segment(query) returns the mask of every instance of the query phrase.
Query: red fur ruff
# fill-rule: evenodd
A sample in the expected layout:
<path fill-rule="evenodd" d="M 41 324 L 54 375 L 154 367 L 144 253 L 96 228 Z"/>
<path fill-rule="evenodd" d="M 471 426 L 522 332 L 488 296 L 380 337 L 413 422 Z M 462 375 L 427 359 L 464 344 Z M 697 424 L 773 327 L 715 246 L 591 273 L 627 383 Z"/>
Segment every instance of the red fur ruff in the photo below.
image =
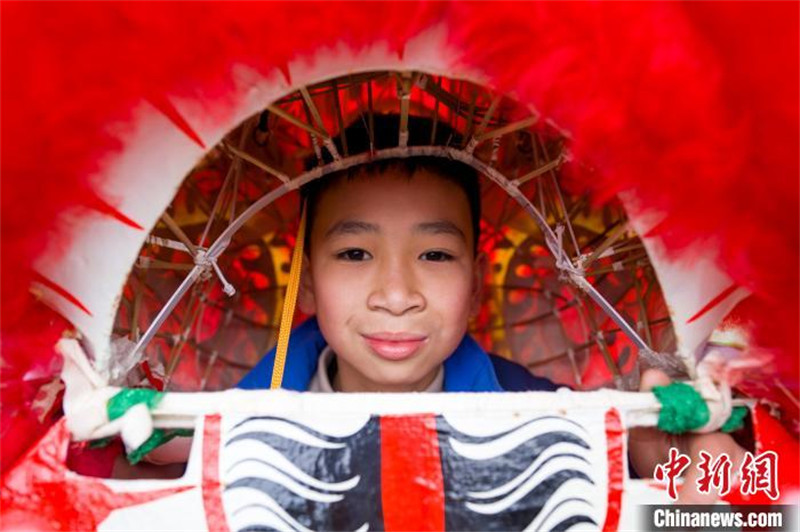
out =
<path fill-rule="evenodd" d="M 231 66 L 238 62 L 266 74 L 304 53 L 343 43 L 355 49 L 380 41 L 400 55 L 407 39 L 436 23 L 446 26 L 459 63 L 486 72 L 495 88 L 512 91 L 572 134 L 575 158 L 596 170 L 585 174 L 573 165 L 573 186 L 592 191 L 599 202 L 623 190 L 633 190 L 644 204 L 669 214 L 656 230 L 674 252 L 683 252 L 695 241 L 717 240 L 725 271 L 756 295 L 737 311 L 740 319 L 752 321 L 755 343 L 777 353 L 781 376 L 797 390 L 798 378 L 798 69 L 798 3 L 408 3 L 343 4 L 204 3 L 2 3 L 2 288 L 3 390 L 20 389 L 43 364 L 47 375 L 56 374 L 51 335 L 42 342 L 40 323 L 58 323 L 50 313 L 29 301 L 30 266 L 52 234 L 56 214 L 78 204 L 104 211 L 94 191 L 103 177 L 95 174 L 100 160 L 125 148 L 106 130 L 108 123 L 124 120 L 142 98 L 158 103 L 174 97 L 200 99 L 223 121 L 231 107 Z M 30 411 L 30 394 L 20 393 L 4 398 L 2 441 L 28 441 L 29 425 L 12 421 L 11 413 Z"/>

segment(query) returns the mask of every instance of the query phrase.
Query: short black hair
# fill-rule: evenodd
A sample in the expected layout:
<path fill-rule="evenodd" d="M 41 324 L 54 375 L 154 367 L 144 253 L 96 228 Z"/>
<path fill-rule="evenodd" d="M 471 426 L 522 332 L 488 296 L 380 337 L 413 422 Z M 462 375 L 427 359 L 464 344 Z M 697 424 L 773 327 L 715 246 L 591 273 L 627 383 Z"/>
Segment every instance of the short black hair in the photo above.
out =
<path fill-rule="evenodd" d="M 305 232 L 306 250 L 309 249 L 310 237 L 318 204 L 325 191 L 345 180 L 351 180 L 365 173 L 380 175 L 390 170 L 394 170 L 411 178 L 417 171 L 424 171 L 455 184 L 464 191 L 469 205 L 473 234 L 473 250 L 477 254 L 480 231 L 481 208 L 479 175 L 476 169 L 460 161 L 438 156 L 414 156 L 409 157 L 374 160 L 318 178 L 300 187 L 301 199 L 305 202 L 307 223 Z M 463 141 L 462 136 L 444 123 L 438 122 L 432 144 L 433 120 L 424 117 L 408 116 L 409 146 L 430 145 L 448 145 L 459 146 Z M 374 132 L 373 137 L 373 149 L 378 150 L 399 146 L 400 115 L 395 114 L 373 115 Z M 369 131 L 365 119 L 356 121 L 344 130 L 349 154 L 370 153 Z M 340 153 L 344 153 L 341 139 L 339 135 L 334 140 Z M 317 160 L 306 160 L 306 169 L 316 167 Z M 324 162 L 331 162 L 329 154 L 323 152 Z"/>

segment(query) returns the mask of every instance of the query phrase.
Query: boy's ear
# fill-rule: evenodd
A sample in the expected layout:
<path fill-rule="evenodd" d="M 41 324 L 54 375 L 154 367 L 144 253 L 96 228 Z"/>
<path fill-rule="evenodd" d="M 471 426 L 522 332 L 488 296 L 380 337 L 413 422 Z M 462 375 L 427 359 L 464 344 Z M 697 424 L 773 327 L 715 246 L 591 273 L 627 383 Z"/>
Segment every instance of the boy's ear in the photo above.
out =
<path fill-rule="evenodd" d="M 474 275 L 471 296 L 471 305 L 470 316 L 473 317 L 477 316 L 481 306 L 484 283 L 488 270 L 488 258 L 486 254 L 482 252 L 477 254 L 474 260 Z"/>
<path fill-rule="evenodd" d="M 307 255 L 303 253 L 303 258 L 298 295 L 298 306 L 301 312 L 309 316 L 316 313 L 316 306 L 310 267 L 310 262 Z"/>

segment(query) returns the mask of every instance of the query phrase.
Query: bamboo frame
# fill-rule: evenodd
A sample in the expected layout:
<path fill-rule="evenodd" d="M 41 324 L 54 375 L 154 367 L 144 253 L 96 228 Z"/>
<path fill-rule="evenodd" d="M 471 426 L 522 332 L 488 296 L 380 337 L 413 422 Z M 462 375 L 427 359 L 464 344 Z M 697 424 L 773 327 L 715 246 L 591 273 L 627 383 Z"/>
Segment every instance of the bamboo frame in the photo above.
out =
<path fill-rule="evenodd" d="M 625 228 L 623 224 L 595 249 L 580 270 L 571 262 L 551 225 L 564 222 L 576 253 L 581 253 L 572 223 L 582 207 L 583 202 L 573 203 L 568 210 L 554 172 L 568 159 L 561 145 L 558 152 L 552 159 L 541 135 L 534 130 L 530 131 L 536 161 L 535 168 L 511 180 L 495 168 L 500 144 L 514 146 L 506 137 L 537 124 L 541 117 L 534 111 L 526 118 L 509 123 L 495 117 L 503 101 L 503 95 L 493 94 L 487 108 L 477 103 L 481 93 L 475 84 L 449 80 L 448 89 L 444 88 L 443 78 L 408 72 L 356 74 L 304 87 L 266 107 L 266 111 L 309 134 L 320 164 L 315 169 L 290 177 L 246 150 L 246 123 L 237 149 L 230 140 L 222 141 L 221 147 L 233 160 L 216 200 L 220 208 L 227 204 L 229 223 L 205 251 L 206 260 L 214 261 L 228 245 L 232 236 L 253 214 L 279 197 L 321 176 L 371 160 L 389 157 L 404 157 L 416 153 L 447 157 L 465 162 L 486 175 L 507 192 L 505 203 L 515 200 L 531 215 L 541 231 L 545 246 L 553 253 L 560 271 L 574 281 L 620 237 Z M 367 104 L 366 118 L 359 98 L 359 111 L 370 135 L 370 153 L 351 155 L 345 138 L 341 139 L 343 157 L 339 154 L 331 136 L 326 130 L 315 99 L 331 94 L 335 120 L 342 138 L 345 125 L 340 92 L 362 86 L 366 84 Z M 467 126 L 458 146 L 407 147 L 411 89 L 415 86 L 434 97 L 432 140 L 436 137 L 441 105 L 447 106 L 449 119 L 453 126 L 463 118 Z M 392 76 L 397 82 L 400 105 L 400 142 L 397 148 L 374 150 L 374 122 L 373 81 Z M 280 180 L 281 184 L 270 190 L 258 184 L 265 194 L 237 215 L 236 210 L 236 192 L 242 161 L 246 161 Z M 182 265 L 191 270 L 184 280 L 148 329 L 151 338 L 185 292 L 201 277 L 207 265 Z M 579 287 L 618 323 L 622 332 L 634 335 L 634 341 L 640 348 L 649 349 L 652 339 L 647 326 L 647 343 L 624 327 L 624 321 L 596 290 L 576 282 Z M 549 174 L 553 182 L 537 179 L 539 209 L 530 200 L 522 197 L 521 187 L 530 181 Z M 494 142 L 488 162 L 473 155 L 476 145 L 488 140 Z M 287 103 L 301 101 L 308 121 L 301 120 L 281 107 Z M 326 163 L 321 156 L 320 140 L 333 157 L 334 163 Z M 229 189 L 229 177 L 235 183 L 229 203 L 222 197 Z M 574 302 L 543 315 L 550 316 L 578 304 Z M 512 325 L 522 325 L 545 318 L 538 316 Z M 216 202 L 208 221 L 209 228 L 218 208 Z M 140 349 L 148 342 L 145 333 L 136 349 Z M 199 248 L 186 246 L 195 257 Z M 575 361 L 571 358 L 572 372 L 577 372 Z M 588 302 L 580 301 L 583 306 L 591 313 Z M 479 156 L 485 159 L 487 153 L 481 149 Z M 603 351 L 602 341 L 594 339 L 598 345 Z M 618 248 L 615 253 L 634 249 Z M 553 138 L 564 140 L 560 132 Z M 603 274 L 601 268 L 590 275 Z M 639 258 L 626 259 L 635 263 Z"/>

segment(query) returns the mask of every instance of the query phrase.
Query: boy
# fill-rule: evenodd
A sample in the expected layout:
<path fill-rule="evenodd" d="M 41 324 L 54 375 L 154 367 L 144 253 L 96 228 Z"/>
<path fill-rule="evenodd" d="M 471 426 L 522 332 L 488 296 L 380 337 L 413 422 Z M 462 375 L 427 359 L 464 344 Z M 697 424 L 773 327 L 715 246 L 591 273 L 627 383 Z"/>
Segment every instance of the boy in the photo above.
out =
<path fill-rule="evenodd" d="M 469 316 L 479 309 L 481 284 L 485 273 L 485 257 L 477 253 L 480 215 L 480 187 L 476 170 L 463 163 L 434 156 L 375 161 L 313 181 L 302 190 L 307 210 L 306 244 L 299 304 L 302 312 L 317 316 L 297 328 L 291 336 L 283 387 L 296 390 L 357 392 L 555 390 L 555 385 L 546 379 L 534 377 L 520 365 L 486 353 L 466 334 Z M 374 122 L 376 148 L 396 146 L 399 117 L 379 114 Z M 240 388 L 266 388 L 274 359 L 274 350 L 241 381 Z M 369 134 L 359 122 L 346 131 L 350 152 L 369 151 Z M 411 145 L 430 141 L 430 121 L 410 116 Z M 453 132 L 439 124 L 439 143 L 461 142 Z"/>

